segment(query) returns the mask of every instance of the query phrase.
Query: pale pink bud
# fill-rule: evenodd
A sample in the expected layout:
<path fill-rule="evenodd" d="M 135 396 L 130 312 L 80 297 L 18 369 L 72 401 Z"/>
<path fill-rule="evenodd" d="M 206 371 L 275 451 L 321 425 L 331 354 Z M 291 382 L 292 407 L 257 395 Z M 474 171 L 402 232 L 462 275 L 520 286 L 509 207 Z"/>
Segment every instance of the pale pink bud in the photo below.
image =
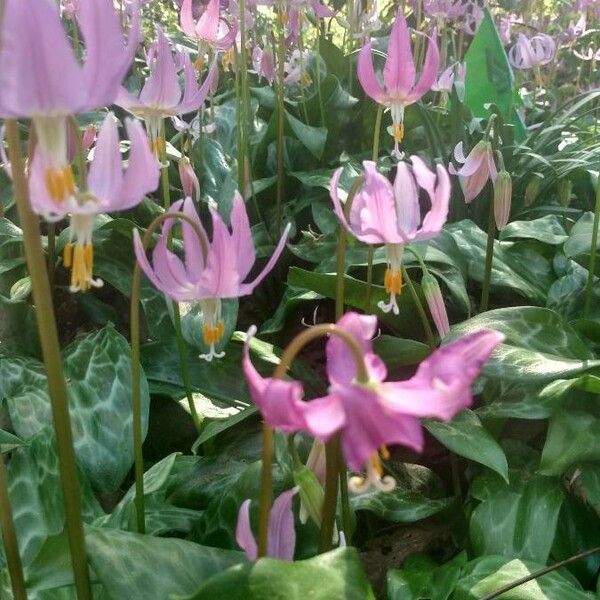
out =
<path fill-rule="evenodd" d="M 421 286 L 431 314 L 439 334 L 440 338 L 444 338 L 448 334 L 450 329 L 448 317 L 445 306 L 441 290 L 436 278 L 428 272 L 423 275 Z"/>
<path fill-rule="evenodd" d="M 179 172 L 182 188 L 185 196 L 197 201 L 200 197 L 200 186 L 199 181 L 190 162 L 189 158 L 185 157 L 182 157 L 179 162 Z"/>
<path fill-rule="evenodd" d="M 82 144 L 84 149 L 89 150 L 95 141 L 97 134 L 97 129 L 95 125 L 91 124 L 86 127 L 83 133 L 82 138 Z"/>
<path fill-rule="evenodd" d="M 494 183 L 494 213 L 497 229 L 501 230 L 507 225 L 510 213 L 512 194 L 512 180 L 510 174 L 505 170 L 501 170 L 498 175 Z"/>

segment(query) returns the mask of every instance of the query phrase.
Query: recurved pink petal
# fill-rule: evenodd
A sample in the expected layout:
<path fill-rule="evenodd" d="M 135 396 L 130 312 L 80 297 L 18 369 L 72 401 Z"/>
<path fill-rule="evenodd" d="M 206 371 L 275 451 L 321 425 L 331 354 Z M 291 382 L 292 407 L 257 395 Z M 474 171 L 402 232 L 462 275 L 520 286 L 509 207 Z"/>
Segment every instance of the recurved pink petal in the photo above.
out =
<path fill-rule="evenodd" d="M 276 559 L 292 561 L 294 557 L 296 538 L 292 505 L 293 498 L 299 489 L 295 487 L 282 493 L 274 501 L 269 516 L 267 551 L 268 556 Z"/>
<path fill-rule="evenodd" d="M 250 294 L 264 279 L 274 267 L 276 263 L 283 251 L 291 228 L 291 224 L 288 224 L 285 229 L 274 251 L 266 265 L 256 278 L 251 282 L 242 284 L 240 287 L 240 295 Z"/>
<path fill-rule="evenodd" d="M 428 92 L 435 83 L 440 62 L 439 50 L 435 39 L 436 35 L 435 30 L 433 36 L 429 41 L 425 58 L 419 81 L 413 89 L 410 95 L 410 102 L 415 102 Z"/>
<path fill-rule="evenodd" d="M 216 44 L 218 40 L 218 36 L 220 16 L 220 4 L 219 0 L 210 0 L 195 26 L 195 33 L 196 37 L 212 44 Z"/>
<path fill-rule="evenodd" d="M 384 82 L 387 94 L 394 97 L 404 98 L 409 96 L 415 84 L 415 66 L 412 51 L 410 34 L 406 20 L 401 10 L 399 10 L 393 25 L 390 36 L 386 62 L 383 73 Z"/>
<path fill-rule="evenodd" d="M 192 38 L 196 38 L 195 22 L 193 17 L 192 4 L 192 0 L 184 0 L 181 6 L 180 17 L 180 24 L 183 31 L 186 35 Z"/>
<path fill-rule="evenodd" d="M 386 94 L 383 88 L 377 79 L 374 69 L 372 59 L 372 42 L 368 42 L 360 51 L 357 63 L 357 72 L 358 78 L 365 93 L 378 103 L 384 103 L 386 98 Z"/>
<path fill-rule="evenodd" d="M 88 178 L 88 186 L 90 190 L 103 205 L 108 209 L 112 203 L 118 204 L 123 180 L 117 123 L 115 117 L 112 113 L 108 113 L 100 129 L 92 163 L 89 169 Z"/>
<path fill-rule="evenodd" d="M 205 231 L 199 218 L 192 199 L 188 197 L 183 203 L 182 208 L 182 212 L 192 220 L 196 225 L 198 231 L 188 222 L 182 220 L 182 228 L 185 258 L 184 258 L 187 271 L 193 281 L 198 281 L 201 277 L 205 263 L 203 244 L 207 252 L 209 249 L 209 242 Z M 201 239 L 198 233 L 200 233 Z"/>
<path fill-rule="evenodd" d="M 411 239 L 417 231 L 421 220 L 419 200 L 419 196 L 414 177 L 409 167 L 404 161 L 398 163 L 396 176 L 394 182 L 394 192 L 397 221 L 397 225 L 400 235 L 407 239 Z"/>
<path fill-rule="evenodd" d="M 239 274 L 240 280 L 244 280 L 250 271 L 255 261 L 255 251 L 248 216 L 246 210 L 244 201 L 237 190 L 234 195 L 232 208 L 230 218 L 232 230 L 232 242 L 235 248 L 237 269 Z"/>
<path fill-rule="evenodd" d="M 218 78 L 218 67 L 216 61 L 213 62 L 204 81 L 200 87 L 197 86 L 195 78 L 195 72 L 189 61 L 188 55 L 187 63 L 184 67 L 185 77 L 185 89 L 183 98 L 179 106 L 174 109 L 179 114 L 185 114 L 193 111 L 197 111 L 213 88 L 214 85 Z"/>
<path fill-rule="evenodd" d="M 341 429 L 346 425 L 346 417 L 343 405 L 339 398 L 333 394 L 315 399 L 305 403 L 304 417 L 306 430 L 316 438 L 323 442 L 328 441 L 332 435 Z"/>
<path fill-rule="evenodd" d="M 422 230 L 425 234 L 434 233 L 438 233 L 446 222 L 448 214 L 451 191 L 451 185 L 449 176 L 445 168 L 441 165 L 437 165 L 436 169 L 437 175 L 437 184 L 432 195 L 430 195 L 431 203 L 431 207 L 424 217 L 422 225 Z"/>
<path fill-rule="evenodd" d="M 140 93 L 140 103 L 146 106 L 165 109 L 173 109 L 178 105 L 181 97 L 181 91 L 177 75 L 177 69 L 172 54 L 169 42 L 162 30 L 157 27 L 157 34 L 158 38 L 154 64 L 151 68 L 151 72 Z"/>
<path fill-rule="evenodd" d="M 127 134 L 130 141 L 130 149 L 127 169 L 123 178 L 122 187 L 118 199 L 106 210 L 124 210 L 137 204 L 143 199 L 145 195 L 155 190 L 158 186 L 160 173 L 159 164 L 151 150 L 149 141 L 143 127 L 139 121 L 129 118 L 125 120 Z"/>
<path fill-rule="evenodd" d="M 251 500 L 247 499 L 241 504 L 238 514 L 236 529 L 236 542 L 244 551 L 248 559 L 252 561 L 257 559 L 258 555 L 258 549 L 257 544 L 252 532 L 250 522 L 250 508 Z"/>
<path fill-rule="evenodd" d="M 85 108 L 87 96 L 86 86 L 82 82 L 82 70 L 76 60 L 62 25 L 56 6 L 46 0 L 7 0 L 4 4 L 0 56 L 0 117 L 27 117 L 49 114 L 71 114 Z"/>

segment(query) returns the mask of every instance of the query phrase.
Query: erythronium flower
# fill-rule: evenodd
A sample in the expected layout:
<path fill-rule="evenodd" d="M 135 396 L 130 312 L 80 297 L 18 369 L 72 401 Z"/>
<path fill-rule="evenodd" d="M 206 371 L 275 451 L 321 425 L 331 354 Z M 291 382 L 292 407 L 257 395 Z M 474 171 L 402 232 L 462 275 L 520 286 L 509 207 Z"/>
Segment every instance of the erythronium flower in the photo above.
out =
<path fill-rule="evenodd" d="M 587 19 L 585 13 L 582 13 L 577 22 L 571 20 L 567 28 L 563 32 L 561 36 L 566 42 L 571 43 L 575 41 L 580 37 L 585 34 L 586 30 Z"/>
<path fill-rule="evenodd" d="M 401 263 L 404 247 L 408 242 L 432 239 L 438 235 L 447 218 L 450 195 L 450 181 L 446 169 L 439 164 L 436 168 L 436 173 L 431 172 L 419 157 L 411 156 L 412 166 L 399 161 L 393 186 L 382 174 L 378 173 L 374 162 L 364 161 L 364 184 L 353 200 L 348 219 L 346 219 L 339 194 L 338 185 L 342 172 L 341 168 L 335 172 L 330 183 L 330 193 L 336 214 L 344 227 L 360 240 L 368 244 L 386 244 L 388 266 L 384 281 L 386 292 L 390 294 L 390 303 L 379 302 L 378 307 L 385 312 L 399 313 L 396 297 L 400 292 L 402 284 Z M 425 190 L 432 205 L 422 220 L 419 198 L 419 188 Z"/>
<path fill-rule="evenodd" d="M 438 22 L 446 20 L 455 19 L 464 15 L 467 9 L 466 4 L 461 0 L 425 0 L 423 7 L 426 14 L 431 17 L 435 18 Z"/>
<path fill-rule="evenodd" d="M 68 37 L 62 25 L 57 7 L 47 0 L 5 0 L 0 35 L 0 118 L 32 118 L 37 138 L 37 152 L 45 156 L 47 192 L 55 194 L 54 201 L 62 202 L 74 192 L 74 180 L 68 158 L 67 143 L 67 116 L 112 104 L 118 93 L 119 87 L 132 62 L 139 39 L 139 18 L 136 9 L 128 41 L 124 41 L 118 17 L 110 0 L 87 0 L 79 6 L 78 21 L 85 44 L 85 61 L 80 65 L 71 47 Z"/>
<path fill-rule="evenodd" d="M 160 28 L 157 28 L 158 39 L 155 50 L 148 53 L 151 72 L 137 98 L 123 87 L 116 101 L 118 105 L 144 120 L 154 150 L 158 155 L 164 142 L 161 136 L 162 119 L 197 111 L 207 96 L 217 72 L 216 64 L 212 65 L 201 87 L 196 83 L 196 73 L 186 52 L 180 53 L 178 57 L 183 66 L 184 82 L 183 93 L 180 85 L 177 66 L 168 40 Z"/>
<path fill-rule="evenodd" d="M 416 70 L 412 53 L 410 33 L 404 15 L 399 11 L 391 31 L 386 62 L 383 72 L 383 86 L 376 78 L 372 60 L 372 42 L 365 45 L 360 51 L 357 67 L 358 78 L 366 94 L 374 100 L 390 109 L 393 123 L 393 134 L 395 145 L 394 152 L 397 157 L 399 153 L 398 146 L 404 135 L 404 111 L 407 106 L 416 102 L 430 90 L 436 79 L 440 61 L 438 47 L 434 38 L 429 40 L 420 78 L 416 82 Z"/>
<path fill-rule="evenodd" d="M 470 203 L 483 189 L 488 180 L 495 182 L 497 175 L 497 169 L 494 160 L 492 145 L 489 141 L 483 140 L 476 144 L 467 157 L 464 156 L 463 143 L 459 142 L 454 150 L 454 156 L 457 162 L 462 163 L 461 167 L 457 169 L 451 164 L 449 168 L 450 173 L 459 176 L 459 179 L 466 203 Z"/>
<path fill-rule="evenodd" d="M 358 40 L 362 44 L 367 43 L 371 37 L 372 33 L 380 29 L 382 24 L 378 17 L 377 0 L 368 0 L 366 4 L 361 0 L 352 0 L 347 16 L 339 15 L 335 18 L 341 25 L 349 30 L 353 38 Z"/>
<path fill-rule="evenodd" d="M 299 489 L 295 487 L 282 493 L 274 501 L 269 516 L 267 547 L 267 556 L 276 559 L 292 561 L 294 557 L 296 538 L 292 505 L 293 498 Z M 248 560 L 256 560 L 258 556 L 258 547 L 251 529 L 250 520 L 250 508 L 251 500 L 247 499 L 242 504 L 238 513 L 236 532 L 236 542 L 245 552 Z"/>
<path fill-rule="evenodd" d="M 237 191 L 234 196 L 230 219 L 232 229 L 231 233 L 218 212 L 210 207 L 212 222 L 212 240 L 209 241 L 190 197 L 174 203 L 169 212 L 174 213 L 182 211 L 195 223 L 200 233 L 200 239 L 192 224 L 182 221 L 184 261 L 168 248 L 169 233 L 173 225 L 173 219 L 166 220 L 161 236 L 152 254 L 152 266 L 148 260 L 138 232 L 134 230 L 134 248 L 140 266 L 152 283 L 159 289 L 177 302 L 199 301 L 204 316 L 203 337 L 210 351 L 200 357 L 210 362 L 214 358 L 221 358 L 225 353 L 217 353 L 215 347 L 224 335 L 224 323 L 221 317 L 222 299 L 238 297 L 251 294 L 273 268 L 284 248 L 290 227 L 286 228 L 274 252 L 264 268 L 252 282 L 244 283 L 254 264 L 256 257 L 248 218 L 242 197 Z"/>
<path fill-rule="evenodd" d="M 508 54 L 511 64 L 518 69 L 529 69 L 545 65 L 552 61 L 556 52 L 556 44 L 552 37 L 546 34 L 540 33 L 528 39 L 524 34 L 519 34 L 515 45 L 510 49 Z"/>
<path fill-rule="evenodd" d="M 78 190 L 74 183 L 72 193 L 60 200 L 48 179 L 48 160 L 45 154 L 36 151 L 32 161 L 30 177 L 31 204 L 34 211 L 51 222 L 70 216 L 70 240 L 64 249 L 63 261 L 66 268 L 71 268 L 71 291 L 87 291 L 91 286 L 98 287 L 103 281 L 93 278 L 93 257 L 92 234 L 96 214 L 129 209 L 139 203 L 145 195 L 157 189 L 159 178 L 159 164 L 151 152 L 147 137 L 141 124 L 130 119 L 125 123 L 131 146 L 128 165 L 123 173 L 117 124 L 114 114 L 109 113 L 102 124 L 87 177 L 87 189 Z"/>
<path fill-rule="evenodd" d="M 435 351 L 422 363 L 413 378 L 399 382 L 386 382 L 387 371 L 383 361 L 373 353 L 371 339 L 377 327 L 376 317 L 349 312 L 340 319 L 337 325 L 353 336 L 361 348 L 369 377 L 369 382 L 357 382 L 357 368 L 353 354 L 343 340 L 333 335 L 327 343 L 327 372 L 330 384 L 328 396 L 306 402 L 302 400 L 302 385 L 298 382 L 261 377 L 250 362 L 247 339 L 243 364 L 244 371 L 253 400 L 269 425 L 286 433 L 304 431 L 324 442 L 339 431 L 346 464 L 355 471 L 366 470 L 368 479 L 353 478 L 350 483 L 353 491 L 362 492 L 372 485 L 387 492 L 396 485 L 392 477 L 384 477 L 379 457 L 379 450 L 385 457 L 387 445 L 400 444 L 421 452 L 425 438 L 418 418 L 431 417 L 447 420 L 472 403 L 471 385 L 503 336 L 495 331 L 484 330 L 463 337 Z"/>
<path fill-rule="evenodd" d="M 260 46 L 256 45 L 253 50 L 252 55 L 252 63 L 260 82 L 261 78 L 264 77 L 271 85 L 275 77 L 275 71 L 273 54 L 268 50 L 263 50 Z"/>
<path fill-rule="evenodd" d="M 464 101 L 465 89 L 464 85 L 466 74 L 466 63 L 456 63 L 451 65 L 441 73 L 436 83 L 432 86 L 432 90 L 449 94 L 452 92 L 453 87 L 456 89 L 457 95 L 461 101 Z"/>
<path fill-rule="evenodd" d="M 237 33 L 237 27 L 234 25 L 230 26 L 221 18 L 220 11 L 220 0 L 209 0 L 204 11 L 196 23 L 194 19 L 192 8 L 192 0 L 183 0 L 180 15 L 180 24 L 182 29 L 187 36 L 199 42 L 200 47 L 200 54 L 204 54 L 210 47 L 217 50 L 225 50 L 231 47 L 235 40 Z"/>

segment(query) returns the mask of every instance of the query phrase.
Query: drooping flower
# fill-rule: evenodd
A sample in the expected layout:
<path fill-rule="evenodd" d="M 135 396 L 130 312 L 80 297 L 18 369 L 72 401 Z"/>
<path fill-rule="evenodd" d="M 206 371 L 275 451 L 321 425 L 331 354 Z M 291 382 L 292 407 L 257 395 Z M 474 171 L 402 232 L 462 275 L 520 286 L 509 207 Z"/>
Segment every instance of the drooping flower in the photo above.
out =
<path fill-rule="evenodd" d="M 436 19 L 438 22 L 442 21 L 455 19 L 464 15 L 467 9 L 466 3 L 461 0 L 426 0 L 423 4 L 424 12 L 429 16 Z"/>
<path fill-rule="evenodd" d="M 296 538 L 292 505 L 293 498 L 299 489 L 295 487 L 280 494 L 274 501 L 269 516 L 267 547 L 267 556 L 276 559 L 292 561 L 294 557 Z M 251 500 L 247 499 L 242 504 L 239 510 L 236 528 L 236 541 L 246 554 L 248 560 L 256 560 L 258 556 L 258 546 L 251 529 L 250 518 L 250 508 Z"/>
<path fill-rule="evenodd" d="M 508 55 L 511 63 L 516 69 L 529 69 L 545 65 L 552 61 L 556 52 L 556 44 L 553 38 L 546 34 L 540 33 L 530 38 L 522 34 L 518 34 L 517 41 L 509 51 Z"/>
<path fill-rule="evenodd" d="M 568 43 L 572 43 L 582 36 L 586 33 L 587 18 L 585 13 L 582 13 L 576 23 L 572 19 L 566 29 L 562 32 L 561 36 L 564 41 Z"/>
<path fill-rule="evenodd" d="M 361 0 L 352 0 L 347 15 L 339 15 L 335 18 L 342 26 L 350 31 L 352 38 L 358 40 L 362 46 L 369 41 L 373 33 L 381 29 L 382 24 L 378 16 L 377 0 L 369 0 L 365 3 Z"/>
<path fill-rule="evenodd" d="M 379 452 L 385 457 L 388 445 L 399 444 L 421 451 L 425 442 L 419 418 L 432 417 L 447 420 L 472 403 L 471 385 L 503 336 L 495 331 L 485 330 L 462 337 L 435 351 L 421 364 L 413 377 L 405 381 L 386 381 L 387 371 L 383 361 L 373 352 L 371 339 L 378 323 L 374 316 L 347 313 L 336 324 L 354 337 L 363 354 L 369 378 L 368 382 L 357 381 L 357 367 L 353 353 L 339 337 L 333 335 L 327 343 L 327 372 L 330 384 L 329 393 L 323 397 L 308 401 L 302 401 L 302 387 L 299 382 L 261 377 L 250 362 L 247 341 L 243 364 L 244 372 L 254 401 L 269 425 L 286 433 L 304 431 L 325 442 L 339 432 L 346 462 L 353 471 L 367 470 L 367 479 L 353 478 L 350 483 L 353 491 L 362 492 L 372 485 L 382 490 L 391 490 L 395 485 L 393 478 L 383 475 Z"/>
<path fill-rule="evenodd" d="M 209 353 L 200 356 L 207 361 L 222 357 L 224 353 L 217 353 L 215 347 L 224 336 L 224 322 L 221 315 L 222 299 L 238 297 L 251 294 L 273 268 L 284 248 L 290 227 L 286 228 L 278 244 L 266 265 L 253 281 L 244 283 L 253 266 L 256 258 L 248 217 L 242 197 L 236 191 L 230 217 L 232 229 L 231 233 L 218 212 L 211 208 L 212 226 L 212 241 L 208 239 L 191 199 L 180 200 L 172 205 L 170 213 L 183 212 L 195 223 L 198 231 L 188 222 L 182 221 L 184 261 L 168 248 L 168 241 L 174 220 L 168 219 L 164 224 L 161 236 L 152 253 L 152 264 L 148 261 L 138 232 L 134 230 L 134 248 L 140 267 L 155 286 L 174 300 L 180 302 L 199 301 L 204 318 L 203 335 L 204 341 L 209 348 Z"/>
<path fill-rule="evenodd" d="M 164 142 L 161 136 L 161 125 L 164 118 L 184 114 L 198 110 L 206 98 L 217 73 L 216 64 L 212 65 L 202 85 L 199 87 L 196 80 L 196 74 L 187 52 L 179 53 L 178 58 L 183 66 L 184 88 L 182 92 L 178 77 L 178 69 L 168 40 L 160 28 L 156 28 L 158 37 L 155 49 L 148 53 L 149 66 L 151 71 L 149 76 L 137 97 L 122 87 L 115 103 L 144 120 L 155 153 L 159 154 Z"/>
<path fill-rule="evenodd" d="M 198 201 L 200 197 L 200 183 L 188 157 L 183 156 L 179 161 L 178 167 L 182 188 L 185 197 L 193 198 L 192 200 Z"/>
<path fill-rule="evenodd" d="M 385 312 L 399 313 L 396 297 L 400 292 L 402 284 L 401 265 L 404 246 L 410 242 L 430 239 L 438 235 L 447 218 L 450 195 L 450 181 L 446 169 L 438 164 L 434 174 L 418 156 L 411 156 L 412 166 L 399 161 L 395 180 L 393 185 L 377 171 L 375 163 L 364 160 L 364 184 L 353 200 L 348 219 L 346 219 L 339 194 L 338 185 L 343 169 L 335 171 L 330 184 L 330 194 L 336 214 L 344 227 L 360 240 L 368 244 L 385 244 L 388 260 L 388 266 L 384 281 L 386 292 L 390 294 L 389 304 L 381 302 L 377 305 Z M 432 207 L 422 219 L 419 198 L 419 188 L 425 189 Z"/>
<path fill-rule="evenodd" d="M 436 82 L 431 89 L 446 94 L 450 94 L 454 88 L 460 101 L 464 101 L 465 91 L 466 63 L 456 63 L 451 65 L 443 71 Z"/>
<path fill-rule="evenodd" d="M 57 7 L 47 0 L 5 0 L 0 35 L 0 118 L 31 118 L 34 124 L 37 142 L 37 152 L 44 155 L 49 185 L 47 192 L 60 194 L 53 199 L 59 202 L 74 192 L 74 180 L 68 157 L 67 117 L 71 115 L 112 104 L 117 96 L 121 83 L 131 64 L 139 41 L 139 22 L 138 9 L 134 10 L 132 24 L 128 39 L 124 40 L 118 16 L 111 1 L 103 0 L 87 0 L 78 7 L 78 22 L 85 44 L 85 59 L 82 64 L 77 60 L 61 21 Z"/>
<path fill-rule="evenodd" d="M 237 33 L 237 25 L 229 25 L 221 18 L 220 9 L 220 0 L 210 0 L 197 22 L 194 19 L 192 8 L 192 0 L 183 0 L 180 15 L 180 25 L 185 34 L 192 39 L 196 40 L 200 46 L 200 54 L 202 55 L 210 48 L 217 50 L 226 50 L 232 46 L 235 40 Z"/>
<path fill-rule="evenodd" d="M 393 124 L 393 135 L 395 144 L 394 155 L 399 156 L 399 145 L 404 135 L 404 113 L 406 106 L 415 103 L 430 90 L 436 79 L 440 58 L 435 36 L 429 40 L 420 78 L 416 82 L 416 70 L 411 45 L 410 33 L 403 13 L 399 10 L 393 25 L 383 75 L 383 86 L 378 80 L 374 70 L 372 58 L 372 41 L 365 45 L 360 52 L 357 65 L 358 78 L 366 94 L 378 103 L 390 108 Z"/>
<path fill-rule="evenodd" d="M 330 8 L 318 0 L 287 0 L 287 15 L 288 35 L 286 39 L 286 44 L 290 46 L 296 43 L 298 39 L 305 22 L 310 17 L 320 19 L 336 16 L 336 11 Z"/>
<path fill-rule="evenodd" d="M 494 160 L 492 145 L 489 141 L 483 140 L 475 145 L 467 157 L 464 156 L 463 143 L 459 142 L 454 150 L 454 156 L 457 162 L 462 163 L 461 167 L 457 169 L 451 164 L 449 168 L 450 173 L 459 176 L 459 179 L 466 203 L 470 203 L 483 189 L 488 180 L 495 181 L 497 176 L 497 169 Z"/>
<path fill-rule="evenodd" d="M 93 279 L 93 258 L 92 231 L 96 214 L 129 209 L 139 203 L 145 195 L 157 189 L 159 178 L 159 164 L 150 151 L 148 139 L 141 124 L 133 120 L 127 120 L 126 129 L 131 144 L 128 164 L 124 172 L 122 167 L 117 123 L 113 114 L 109 113 L 102 124 L 87 177 L 87 189 L 78 189 L 74 181 L 68 194 L 58 188 L 63 182 L 48 178 L 48 158 L 42 152 L 35 152 L 32 162 L 30 176 L 30 199 L 33 210 L 49 221 L 55 221 L 70 216 L 70 242 L 64 247 L 63 262 L 66 268 L 71 268 L 71 291 L 84 291 L 102 284 L 101 280 Z"/>

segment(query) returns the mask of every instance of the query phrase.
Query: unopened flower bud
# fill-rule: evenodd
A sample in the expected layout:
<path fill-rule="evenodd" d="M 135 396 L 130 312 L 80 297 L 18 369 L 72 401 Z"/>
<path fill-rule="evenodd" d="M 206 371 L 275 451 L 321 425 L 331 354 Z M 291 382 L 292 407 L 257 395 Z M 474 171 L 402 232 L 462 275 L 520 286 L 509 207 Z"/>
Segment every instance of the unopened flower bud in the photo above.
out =
<path fill-rule="evenodd" d="M 501 170 L 498 174 L 494 183 L 494 213 L 497 229 L 501 230 L 507 225 L 510 214 L 512 194 L 512 179 L 509 173 L 505 170 Z"/>
<path fill-rule="evenodd" d="M 95 125 L 91 124 L 86 127 L 83 133 L 82 138 L 82 145 L 85 150 L 89 150 L 93 144 L 96 139 L 97 133 L 97 129 Z"/>
<path fill-rule="evenodd" d="M 200 186 L 199 181 L 190 162 L 189 158 L 185 157 L 182 157 L 179 162 L 179 173 L 182 187 L 185 197 L 189 197 L 196 201 L 198 201 L 200 197 Z"/>
<path fill-rule="evenodd" d="M 538 195 L 540 186 L 541 178 L 538 174 L 534 174 L 528 183 L 525 190 L 524 199 L 527 206 L 531 205 L 536 199 Z"/>
<path fill-rule="evenodd" d="M 448 317 L 441 290 L 436 278 L 427 272 L 422 276 L 421 286 L 432 317 L 438 331 L 440 338 L 444 338 L 448 334 L 450 329 Z"/>
<path fill-rule="evenodd" d="M 560 204 L 564 207 L 569 207 L 571 200 L 572 188 L 572 184 L 571 179 L 563 178 L 558 181 L 558 196 Z"/>
<path fill-rule="evenodd" d="M 309 517 L 319 526 L 321 525 L 323 504 L 324 500 L 324 490 L 312 470 L 306 466 L 302 466 L 294 471 L 294 480 L 295 484 L 299 489 L 299 493 L 301 504 L 299 516 L 301 523 L 306 523 Z"/>

